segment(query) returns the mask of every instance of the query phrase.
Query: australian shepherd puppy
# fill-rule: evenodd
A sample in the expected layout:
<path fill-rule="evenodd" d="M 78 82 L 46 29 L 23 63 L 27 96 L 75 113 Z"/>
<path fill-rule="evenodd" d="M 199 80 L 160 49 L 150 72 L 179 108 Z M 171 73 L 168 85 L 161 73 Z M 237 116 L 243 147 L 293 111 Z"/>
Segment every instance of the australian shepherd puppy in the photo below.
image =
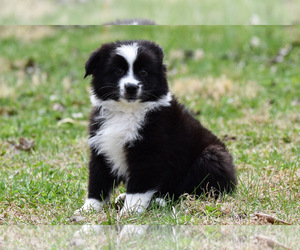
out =
<path fill-rule="evenodd" d="M 175 97 L 170 94 L 166 74 L 166 68 L 162 61 L 164 56 L 162 48 L 153 42 L 142 40 L 135 41 L 119 41 L 102 45 L 99 49 L 92 53 L 85 66 L 86 70 L 85 77 L 92 75 L 91 90 L 91 100 L 93 108 L 90 116 L 89 135 L 90 150 L 88 198 L 82 208 L 76 211 L 99 210 L 105 202 L 109 202 L 112 191 L 122 181 L 126 187 L 125 202 L 121 212 L 141 212 L 145 210 L 153 197 L 163 197 L 167 195 L 176 199 L 183 193 L 188 193 L 197 195 L 206 194 L 217 194 L 233 191 L 236 184 L 235 169 L 232 158 L 225 146 L 218 138 L 196 120 L 183 105 L 179 104 Z"/>

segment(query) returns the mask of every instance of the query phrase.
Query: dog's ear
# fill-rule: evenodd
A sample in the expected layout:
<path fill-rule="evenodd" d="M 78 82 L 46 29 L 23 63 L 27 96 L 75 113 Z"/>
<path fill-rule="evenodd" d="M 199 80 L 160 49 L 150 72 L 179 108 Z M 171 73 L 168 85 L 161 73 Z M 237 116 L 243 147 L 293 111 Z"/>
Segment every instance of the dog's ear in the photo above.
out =
<path fill-rule="evenodd" d="M 156 54 L 162 65 L 162 69 L 164 73 L 165 75 L 167 71 L 167 68 L 165 64 L 164 63 L 164 52 L 163 48 L 158 45 L 157 44 L 156 50 Z"/>
<path fill-rule="evenodd" d="M 164 55 L 164 53 L 163 48 L 158 45 L 157 44 L 156 52 L 160 60 L 163 61 Z"/>
<path fill-rule="evenodd" d="M 151 48 L 153 52 L 154 52 L 157 57 L 157 59 L 161 62 L 163 62 L 164 55 L 164 51 L 162 47 L 157 44 L 153 42 L 151 42 Z"/>
<path fill-rule="evenodd" d="M 112 52 L 115 47 L 115 43 L 108 43 L 110 44 L 105 44 L 91 54 L 85 65 L 85 74 L 84 78 L 94 73 L 96 68 L 103 63 L 108 58 L 110 53 Z"/>
<path fill-rule="evenodd" d="M 93 74 L 94 71 L 96 67 L 97 63 L 100 59 L 100 56 L 99 49 L 95 51 L 90 55 L 90 56 L 85 65 L 85 73 L 84 78 L 85 78 L 90 75 Z"/>

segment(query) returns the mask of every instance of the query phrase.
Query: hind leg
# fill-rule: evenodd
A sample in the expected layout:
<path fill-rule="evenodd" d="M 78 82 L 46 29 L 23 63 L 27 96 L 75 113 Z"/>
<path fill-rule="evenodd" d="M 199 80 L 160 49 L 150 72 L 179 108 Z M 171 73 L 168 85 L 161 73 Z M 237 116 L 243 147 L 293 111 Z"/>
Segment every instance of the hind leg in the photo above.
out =
<path fill-rule="evenodd" d="M 224 146 L 223 148 L 221 145 L 210 145 L 203 151 L 197 159 L 192 165 L 186 176 L 182 181 L 182 185 L 178 185 L 177 193 L 192 193 L 197 195 L 213 193 L 217 196 L 221 193 L 234 191 L 236 183 L 235 168 L 231 156 Z"/>

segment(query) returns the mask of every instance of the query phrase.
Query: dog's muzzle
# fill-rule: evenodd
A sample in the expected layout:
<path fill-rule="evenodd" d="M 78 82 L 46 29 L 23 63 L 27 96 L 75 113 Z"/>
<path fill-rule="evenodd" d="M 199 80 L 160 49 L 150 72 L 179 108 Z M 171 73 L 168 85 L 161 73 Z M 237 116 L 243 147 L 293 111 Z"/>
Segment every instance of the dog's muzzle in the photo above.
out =
<path fill-rule="evenodd" d="M 125 83 L 124 88 L 124 95 L 125 99 L 130 100 L 128 101 L 135 100 L 139 97 L 140 89 L 140 85 L 131 83 Z"/>

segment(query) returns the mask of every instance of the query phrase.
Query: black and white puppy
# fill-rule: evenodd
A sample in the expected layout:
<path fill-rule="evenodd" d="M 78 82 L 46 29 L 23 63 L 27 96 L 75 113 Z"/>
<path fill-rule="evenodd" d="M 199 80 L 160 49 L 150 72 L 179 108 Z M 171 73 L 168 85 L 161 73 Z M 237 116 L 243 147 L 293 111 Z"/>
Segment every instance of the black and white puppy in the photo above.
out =
<path fill-rule="evenodd" d="M 99 49 L 92 53 L 86 64 L 86 72 L 85 76 L 92 75 L 92 81 L 91 100 L 93 107 L 90 118 L 89 133 L 89 143 L 91 151 L 91 156 L 89 166 L 89 175 L 88 198 L 83 206 L 79 211 L 85 211 L 90 209 L 99 210 L 104 202 L 108 202 L 113 189 L 122 181 L 127 187 L 125 202 L 120 214 L 130 211 L 141 212 L 146 209 L 154 194 L 158 197 L 165 197 L 167 194 L 175 199 L 184 193 L 199 195 L 209 193 L 213 190 L 215 194 L 233 191 L 236 183 L 235 170 L 232 158 L 223 143 L 197 120 L 173 97 L 169 91 L 166 75 L 166 68 L 163 62 L 163 50 L 156 44 L 150 41 L 139 40 L 110 43 L 102 45 Z"/>

